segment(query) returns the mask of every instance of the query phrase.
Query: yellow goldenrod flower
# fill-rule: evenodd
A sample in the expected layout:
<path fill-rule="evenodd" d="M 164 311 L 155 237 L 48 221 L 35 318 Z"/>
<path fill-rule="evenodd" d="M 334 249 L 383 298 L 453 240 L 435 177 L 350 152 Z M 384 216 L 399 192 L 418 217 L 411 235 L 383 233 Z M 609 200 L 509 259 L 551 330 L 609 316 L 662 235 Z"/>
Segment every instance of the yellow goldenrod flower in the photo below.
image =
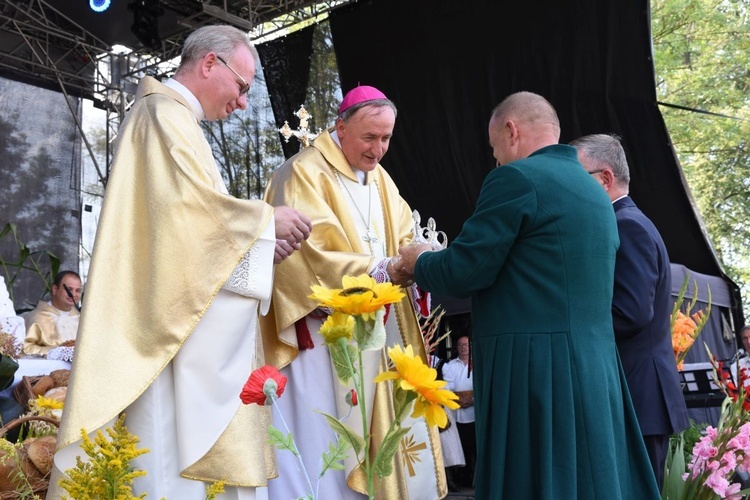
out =
<path fill-rule="evenodd" d="M 348 340 L 352 338 L 355 324 L 354 318 L 347 314 L 335 312 L 330 316 L 329 316 L 320 328 L 320 333 L 327 344 L 333 344 L 340 338 L 345 338 Z"/>
<path fill-rule="evenodd" d="M 388 283 L 377 283 L 370 275 L 363 274 L 357 277 L 345 276 L 342 281 L 343 289 L 330 289 L 316 285 L 312 286 L 313 293 L 309 297 L 317 301 L 322 306 L 328 307 L 337 312 L 363 317 L 365 319 L 374 319 L 377 311 L 386 305 L 400 301 L 405 295 L 399 286 Z"/>
<path fill-rule="evenodd" d="M 374 379 L 375 383 L 391 379 L 400 385 L 401 389 L 417 393 L 417 399 L 414 403 L 414 410 L 412 417 L 418 417 L 424 415 L 428 425 L 438 425 L 443 428 L 448 421 L 443 406 L 453 409 L 459 408 L 457 395 L 451 391 L 441 388 L 446 385 L 446 381 L 436 380 L 437 373 L 435 369 L 429 367 L 414 353 L 411 344 L 404 349 L 397 345 L 388 349 L 388 354 L 395 366 L 395 371 L 382 372 Z"/>
<path fill-rule="evenodd" d="M 124 424 L 124 414 L 107 430 L 108 438 L 99 430 L 92 441 L 85 429 L 81 430 L 81 447 L 89 459 L 84 460 L 78 457 L 75 468 L 66 470 L 66 475 L 58 484 L 74 499 L 111 498 L 117 500 L 131 500 L 145 497 L 145 493 L 135 498 L 132 492 L 132 482 L 134 478 L 144 476 L 147 472 L 134 469 L 131 465 L 131 460 L 149 450 L 137 448 L 138 438 L 129 432 Z"/>
<path fill-rule="evenodd" d="M 224 479 L 219 481 L 215 482 L 210 485 L 206 487 L 206 500 L 214 500 L 217 495 L 226 492 L 224 487 L 225 483 Z"/>

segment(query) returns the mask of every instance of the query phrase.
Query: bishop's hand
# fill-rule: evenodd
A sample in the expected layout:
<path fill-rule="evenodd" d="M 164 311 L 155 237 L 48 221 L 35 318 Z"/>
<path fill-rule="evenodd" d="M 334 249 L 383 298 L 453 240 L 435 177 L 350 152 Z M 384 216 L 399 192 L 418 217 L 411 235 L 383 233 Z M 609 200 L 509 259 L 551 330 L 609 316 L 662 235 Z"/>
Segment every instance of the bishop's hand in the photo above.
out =
<path fill-rule="evenodd" d="M 404 246 L 399 249 L 400 259 L 399 264 L 401 273 L 413 276 L 414 274 L 414 268 L 418 257 L 425 251 L 432 251 L 432 246 L 428 243 L 423 243 L 421 244 L 411 244 Z"/>

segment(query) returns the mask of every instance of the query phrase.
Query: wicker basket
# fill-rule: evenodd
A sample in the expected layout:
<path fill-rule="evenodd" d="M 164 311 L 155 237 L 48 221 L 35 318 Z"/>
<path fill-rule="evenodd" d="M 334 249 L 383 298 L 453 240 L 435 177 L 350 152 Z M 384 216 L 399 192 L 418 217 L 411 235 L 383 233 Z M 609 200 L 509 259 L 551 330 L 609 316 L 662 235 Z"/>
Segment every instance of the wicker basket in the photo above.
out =
<path fill-rule="evenodd" d="M 4 438 L 7 432 L 22 424 L 35 420 L 42 421 L 52 424 L 59 428 L 59 423 L 56 419 L 42 416 L 28 416 L 15 419 L 0 428 L 0 439 Z M 31 483 L 31 490 L 41 498 L 45 498 L 49 483 L 49 475 L 41 479 L 35 480 Z M 11 491 L 0 492 L 0 499 L 5 500 L 15 500 L 22 497 L 18 492 Z"/>
<path fill-rule="evenodd" d="M 37 376 L 24 376 L 21 381 L 15 387 L 13 392 L 16 399 L 24 409 L 28 409 L 29 400 L 33 400 L 37 397 L 32 388 L 37 381 L 41 379 L 43 375 Z"/>

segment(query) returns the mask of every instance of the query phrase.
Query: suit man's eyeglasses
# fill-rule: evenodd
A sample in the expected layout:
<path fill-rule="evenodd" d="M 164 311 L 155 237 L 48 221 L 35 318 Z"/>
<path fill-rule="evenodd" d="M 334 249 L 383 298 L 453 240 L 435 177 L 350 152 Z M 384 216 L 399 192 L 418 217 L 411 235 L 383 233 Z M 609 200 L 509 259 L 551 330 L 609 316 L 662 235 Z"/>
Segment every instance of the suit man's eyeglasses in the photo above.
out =
<path fill-rule="evenodd" d="M 240 91 L 240 97 L 247 94 L 250 88 L 250 84 L 238 73 L 221 57 L 217 55 L 217 59 L 221 62 L 241 80 L 242 84 Z"/>

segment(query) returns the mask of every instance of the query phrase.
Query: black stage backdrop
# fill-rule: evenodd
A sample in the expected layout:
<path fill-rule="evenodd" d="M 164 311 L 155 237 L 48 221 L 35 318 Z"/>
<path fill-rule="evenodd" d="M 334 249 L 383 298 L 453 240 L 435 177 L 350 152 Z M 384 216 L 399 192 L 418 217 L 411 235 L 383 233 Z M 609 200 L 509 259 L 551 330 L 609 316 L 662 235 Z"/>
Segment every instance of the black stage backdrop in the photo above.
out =
<path fill-rule="evenodd" d="M 557 110 L 562 124 L 561 142 L 568 142 L 587 133 L 616 133 L 622 137 L 631 167 L 631 195 L 640 208 L 652 219 L 665 240 L 672 261 L 704 274 L 724 276 L 695 211 L 656 101 L 654 68 L 651 53 L 650 9 L 648 0 L 609 2 L 595 0 L 510 2 L 483 0 L 380 0 L 353 4 L 331 12 L 331 29 L 344 93 L 359 83 L 377 86 L 396 103 L 399 113 L 390 149 L 383 162 L 407 201 L 425 217 L 432 216 L 451 239 L 456 237 L 464 220 L 471 215 L 484 178 L 495 163 L 488 142 L 487 125 L 493 108 L 508 94 L 525 89 L 547 97 Z M 741 310 L 734 309 L 737 326 L 744 324 Z M 728 284 L 738 298 L 737 285 Z"/>
<path fill-rule="evenodd" d="M 305 100 L 309 80 L 310 66 L 310 60 L 312 53 L 312 39 L 315 26 L 310 26 L 278 39 L 262 44 L 257 47 L 261 61 L 275 119 L 277 128 L 281 128 L 285 121 L 292 119 L 294 113 Z M 282 140 L 282 148 L 286 159 L 298 152 L 300 143 L 296 140 L 286 142 Z M 291 128 L 297 128 L 297 123 L 290 123 Z"/>

